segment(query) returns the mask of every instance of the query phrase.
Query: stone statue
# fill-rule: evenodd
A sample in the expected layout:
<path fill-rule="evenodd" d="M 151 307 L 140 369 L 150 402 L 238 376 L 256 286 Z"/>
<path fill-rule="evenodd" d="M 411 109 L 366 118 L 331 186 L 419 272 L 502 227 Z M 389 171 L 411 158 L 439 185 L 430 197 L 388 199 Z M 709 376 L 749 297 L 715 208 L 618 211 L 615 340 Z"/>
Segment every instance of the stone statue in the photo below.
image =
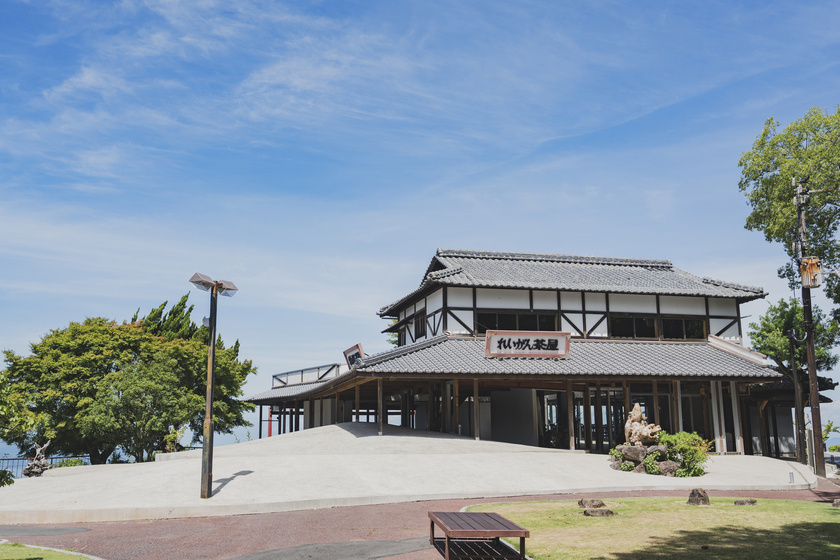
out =
<path fill-rule="evenodd" d="M 51 465 L 45 454 L 46 450 L 52 441 L 49 440 L 43 447 L 38 445 L 37 443 L 33 446 L 36 450 L 36 455 L 34 459 L 28 462 L 27 467 L 23 469 L 22 474 L 28 477 L 39 476 L 45 471 L 49 469 Z"/>
<path fill-rule="evenodd" d="M 658 443 L 659 434 L 661 427 L 654 424 L 648 424 L 645 417 L 642 413 L 639 403 L 635 403 L 633 408 L 628 415 L 628 418 L 625 425 L 625 434 L 626 442 L 632 445 L 639 446 L 652 445 Z"/>

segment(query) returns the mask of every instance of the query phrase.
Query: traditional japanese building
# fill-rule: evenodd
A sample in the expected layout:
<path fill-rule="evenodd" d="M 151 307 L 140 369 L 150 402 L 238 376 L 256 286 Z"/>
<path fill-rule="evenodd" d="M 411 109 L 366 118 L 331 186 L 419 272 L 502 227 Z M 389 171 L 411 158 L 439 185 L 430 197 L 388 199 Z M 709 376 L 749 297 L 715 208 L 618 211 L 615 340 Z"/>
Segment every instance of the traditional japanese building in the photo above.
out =
<path fill-rule="evenodd" d="M 367 421 L 389 422 L 423 430 L 436 430 L 507 442 L 601 452 L 624 440 L 624 425 L 628 408 L 638 401 L 648 419 L 669 431 L 693 431 L 714 442 L 716 452 L 775 454 L 794 451 L 790 407 L 769 407 L 753 394 L 756 386 L 780 381 L 783 375 L 768 365 L 765 357 L 742 346 L 741 304 L 766 296 L 762 289 L 696 276 L 675 268 L 670 261 L 438 249 L 417 289 L 378 311 L 397 340 L 395 349 L 371 356 L 358 355 L 346 365 L 333 364 L 274 376 L 273 388 L 248 400 L 260 406 L 260 435 L 266 425 L 268 435 L 338 422 Z"/>

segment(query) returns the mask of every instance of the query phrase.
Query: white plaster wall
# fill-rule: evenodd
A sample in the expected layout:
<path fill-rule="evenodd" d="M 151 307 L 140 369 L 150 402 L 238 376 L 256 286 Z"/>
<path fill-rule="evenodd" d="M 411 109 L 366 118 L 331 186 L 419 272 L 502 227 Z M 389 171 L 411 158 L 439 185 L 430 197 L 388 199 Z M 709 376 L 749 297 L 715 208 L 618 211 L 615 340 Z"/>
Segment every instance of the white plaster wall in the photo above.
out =
<path fill-rule="evenodd" d="M 706 315 L 705 298 L 701 297 L 681 296 L 660 296 L 660 312 L 664 314 L 697 315 Z"/>
<path fill-rule="evenodd" d="M 717 315 L 733 317 L 733 318 L 737 316 L 737 306 L 734 298 L 709 298 L 709 311 L 710 315 Z"/>
<path fill-rule="evenodd" d="M 656 313 L 656 297 L 652 295 L 624 294 L 610 294 L 609 300 L 610 312 L 643 313 Z"/>
<path fill-rule="evenodd" d="M 573 327 L 573 325 L 583 332 L 583 314 L 579 313 L 566 313 L 561 319 L 561 330 L 564 331 L 571 332 L 573 336 L 579 336 Z"/>
<path fill-rule="evenodd" d="M 432 312 L 441 308 L 443 303 L 443 290 L 441 289 L 436 291 L 429 295 L 426 299 L 426 310 L 427 314 Z"/>
<path fill-rule="evenodd" d="M 530 309 L 529 290 L 501 289 L 480 288 L 476 290 L 476 306 L 480 308 L 507 309 Z"/>
<path fill-rule="evenodd" d="M 731 319 L 710 318 L 710 334 L 715 335 L 731 321 Z M 739 332 L 737 323 L 735 323 L 720 335 L 723 338 L 729 340 L 740 340 Z"/>
<path fill-rule="evenodd" d="M 474 316 L 472 311 L 460 310 L 450 310 L 451 314 L 458 317 L 463 323 L 469 326 L 474 326 Z M 454 333 L 467 333 L 468 331 L 459 323 L 449 316 L 447 331 Z"/>
<path fill-rule="evenodd" d="M 580 292 L 561 292 L 561 309 L 565 311 L 568 310 L 575 311 L 582 310 L 582 297 Z"/>
<path fill-rule="evenodd" d="M 608 321 L 604 320 L 599 324 L 589 336 L 592 337 L 608 337 Z M 587 327 L 591 329 L 591 326 L 596 324 L 603 316 L 602 314 L 586 314 L 587 322 Z"/>
<path fill-rule="evenodd" d="M 447 287 L 447 305 L 450 307 L 473 307 L 472 288 L 467 288 Z"/>
<path fill-rule="evenodd" d="M 587 311 L 606 311 L 606 294 L 602 293 L 585 293 L 585 302 Z"/>
<path fill-rule="evenodd" d="M 497 391 L 491 392 L 491 427 L 493 440 L 498 441 L 537 446 L 538 442 L 538 427 L 536 391 L 532 389 L 512 389 L 508 391 Z"/>
<path fill-rule="evenodd" d="M 556 292 L 542 291 L 533 291 L 533 306 L 535 310 L 556 310 L 558 302 Z"/>

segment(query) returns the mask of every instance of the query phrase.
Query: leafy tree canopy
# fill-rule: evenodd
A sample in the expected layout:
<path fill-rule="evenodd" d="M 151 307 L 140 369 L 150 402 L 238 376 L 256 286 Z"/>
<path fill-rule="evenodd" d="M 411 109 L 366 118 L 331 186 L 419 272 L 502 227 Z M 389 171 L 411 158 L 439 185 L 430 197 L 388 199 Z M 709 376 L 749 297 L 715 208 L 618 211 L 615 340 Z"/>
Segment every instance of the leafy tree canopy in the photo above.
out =
<path fill-rule="evenodd" d="M 52 448 L 59 453 L 89 455 L 92 463 L 104 463 L 119 446 L 139 461 L 150 459 L 154 450 L 163 449 L 165 436 L 187 425 L 198 438 L 203 422 L 208 348 L 205 342 L 209 336 L 207 330 L 191 322 L 185 296 L 165 314 L 166 302 L 141 320 L 120 324 L 100 318 L 90 318 L 81 323 L 72 323 L 65 329 L 53 330 L 31 346 L 31 355 L 25 358 L 5 350 L 7 389 L 21 402 L 25 402 L 24 421 L 3 435 L 4 440 L 17 444 L 23 453 L 35 442 L 52 439 Z M 213 415 L 217 433 L 230 433 L 234 427 L 248 424 L 242 415 L 254 406 L 238 400 L 246 377 L 256 371 L 250 361 L 239 361 L 239 342 L 226 349 L 220 337 L 216 341 L 216 378 Z"/>
<path fill-rule="evenodd" d="M 808 235 L 807 254 L 821 258 L 825 269 L 840 269 L 840 247 L 836 235 L 840 220 L 840 108 L 834 113 L 828 113 L 819 108 L 812 108 L 805 116 L 779 131 L 779 123 L 773 118 L 768 119 L 749 152 L 743 153 L 739 162 L 742 172 L 739 187 L 745 194 L 752 209 L 746 221 L 746 228 L 763 232 L 767 241 L 782 243 L 791 259 L 795 256 L 793 244 L 797 220 L 797 211 L 793 200 L 795 191 L 791 180 L 807 181 L 806 187 L 814 191 L 828 191 L 811 194 L 805 210 Z M 840 304 L 840 279 L 832 275 L 826 278 L 826 292 L 834 302 Z M 789 264 L 779 269 L 779 275 L 792 282 L 796 276 L 793 265 Z"/>
<path fill-rule="evenodd" d="M 750 324 L 752 345 L 754 349 L 770 357 L 785 375 L 792 377 L 790 365 L 790 340 L 787 333 L 793 330 L 800 341 L 804 336 L 804 316 L 802 307 L 794 297 L 787 300 L 780 300 L 777 304 L 769 306 L 767 312 L 760 318 L 759 322 Z M 818 371 L 826 371 L 831 369 L 838 363 L 838 357 L 831 353 L 832 348 L 840 342 L 840 328 L 834 319 L 827 319 L 822 311 L 817 306 L 813 306 L 814 331 L 816 366 Z M 806 349 L 804 344 L 795 344 L 795 358 L 798 371 L 806 372 Z"/>

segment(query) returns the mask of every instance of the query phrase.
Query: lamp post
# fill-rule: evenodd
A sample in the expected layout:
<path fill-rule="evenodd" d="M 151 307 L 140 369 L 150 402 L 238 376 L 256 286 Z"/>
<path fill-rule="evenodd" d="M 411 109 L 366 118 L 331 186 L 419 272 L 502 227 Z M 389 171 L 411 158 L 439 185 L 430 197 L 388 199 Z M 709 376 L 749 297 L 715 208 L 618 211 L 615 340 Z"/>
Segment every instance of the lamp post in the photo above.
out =
<path fill-rule="evenodd" d="M 203 274 L 195 273 L 190 279 L 191 284 L 204 291 L 209 291 L 211 295 L 209 326 L 210 332 L 208 358 L 207 377 L 206 409 L 203 430 L 201 492 L 201 498 L 210 498 L 212 494 L 212 460 L 214 425 L 212 416 L 214 385 L 215 363 L 216 315 L 218 293 L 231 298 L 238 289 L 231 281 L 215 281 Z"/>

